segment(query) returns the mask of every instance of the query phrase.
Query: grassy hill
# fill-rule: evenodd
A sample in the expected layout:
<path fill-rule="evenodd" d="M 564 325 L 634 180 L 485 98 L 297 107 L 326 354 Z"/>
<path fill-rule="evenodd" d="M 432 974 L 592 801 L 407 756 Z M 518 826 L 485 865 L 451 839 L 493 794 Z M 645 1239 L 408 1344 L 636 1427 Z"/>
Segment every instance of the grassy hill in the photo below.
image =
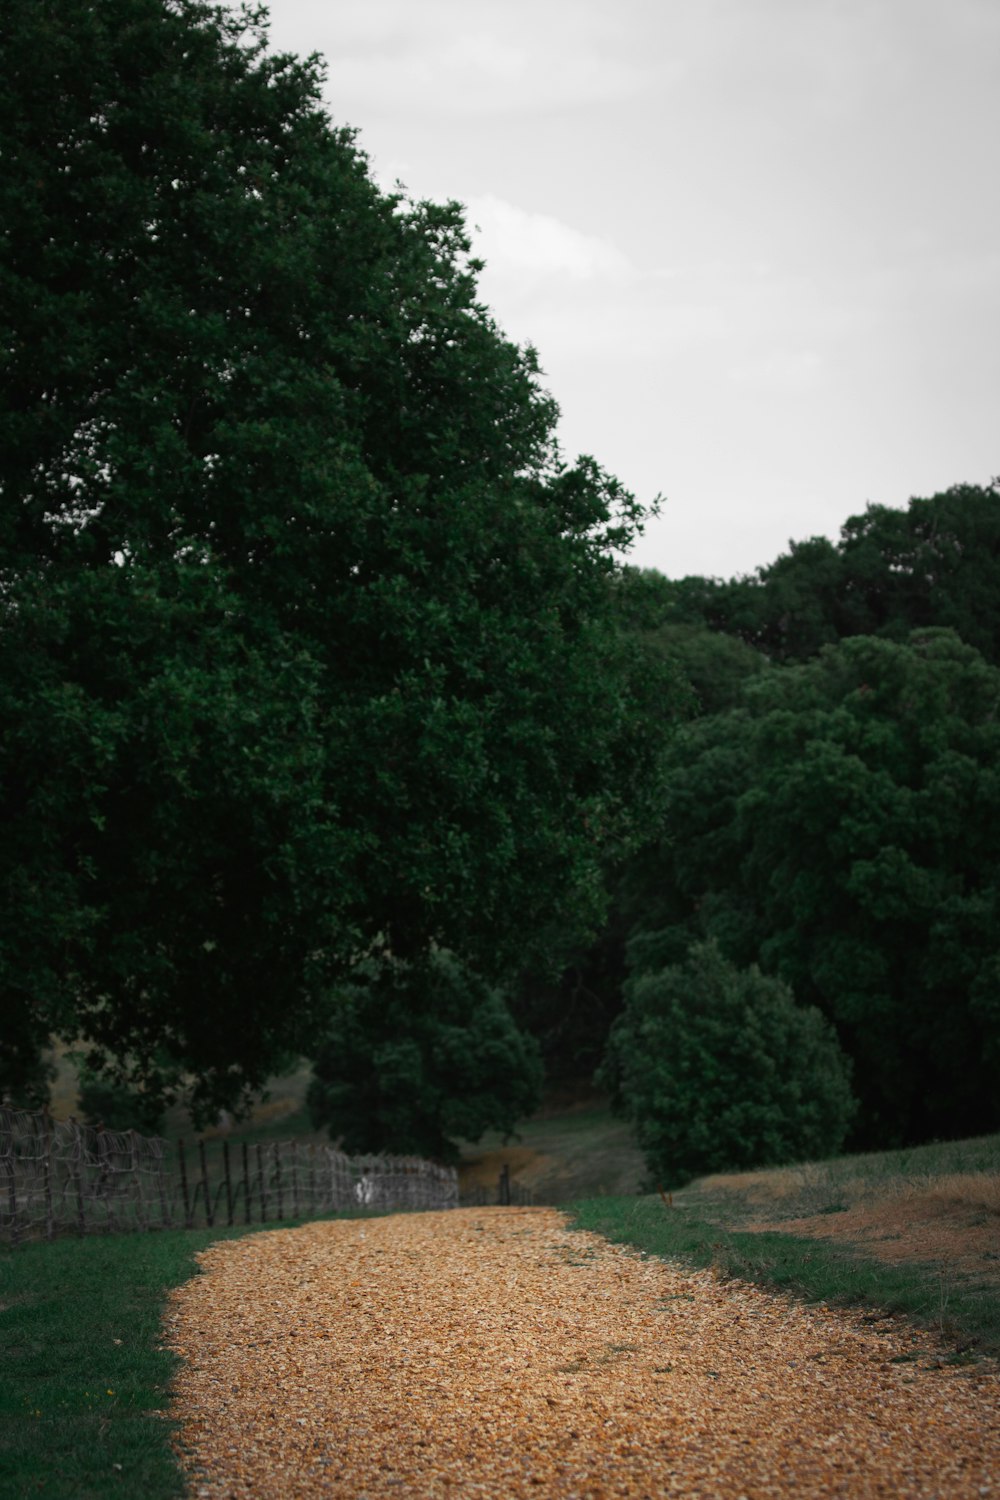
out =
<path fill-rule="evenodd" d="M 646 1171 L 631 1126 L 613 1116 L 605 1098 L 593 1090 L 582 1086 L 569 1098 L 555 1094 L 537 1114 L 519 1124 L 515 1139 L 505 1143 L 496 1133 L 488 1133 L 478 1144 L 463 1146 L 463 1159 L 459 1169 L 461 1190 L 495 1186 L 502 1166 L 508 1165 L 511 1180 L 523 1186 L 537 1203 L 560 1204 L 582 1197 L 637 1194 L 646 1180 Z"/>

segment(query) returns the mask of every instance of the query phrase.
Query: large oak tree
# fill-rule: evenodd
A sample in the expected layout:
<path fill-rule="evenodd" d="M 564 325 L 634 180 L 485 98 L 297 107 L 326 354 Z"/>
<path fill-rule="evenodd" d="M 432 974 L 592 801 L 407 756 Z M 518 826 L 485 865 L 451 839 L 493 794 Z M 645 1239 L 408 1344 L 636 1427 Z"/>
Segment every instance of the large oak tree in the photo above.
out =
<path fill-rule="evenodd" d="M 0 336 L 5 354 L 0 392 L 0 786 L 5 824 L 0 950 L 7 1086 L 25 1091 L 47 1037 L 84 1038 L 153 1090 L 189 1072 L 203 1107 L 232 1102 L 327 1025 L 329 991 L 380 952 L 399 964 L 447 947 L 492 980 L 545 929 L 585 928 L 601 911 L 604 861 L 629 846 L 652 779 L 661 731 L 642 727 L 653 676 L 617 619 L 611 548 L 628 544 L 641 510 L 591 459 L 567 468 L 554 445 L 556 407 L 541 388 L 534 352 L 508 342 L 479 301 L 460 208 L 411 202 L 378 189 L 351 130 L 332 124 L 321 103 L 322 66 L 267 51 L 264 12 L 221 10 L 194 0 L 7 0 L 0 23 Z"/>

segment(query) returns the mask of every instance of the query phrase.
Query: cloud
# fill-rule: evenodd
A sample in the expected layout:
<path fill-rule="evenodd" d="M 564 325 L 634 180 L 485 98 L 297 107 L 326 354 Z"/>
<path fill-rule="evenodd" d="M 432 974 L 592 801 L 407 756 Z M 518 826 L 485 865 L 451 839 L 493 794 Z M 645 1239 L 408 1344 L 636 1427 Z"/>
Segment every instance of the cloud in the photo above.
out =
<path fill-rule="evenodd" d="M 408 113 L 412 116 L 496 116 L 551 112 L 565 108 L 608 103 L 637 94 L 645 85 L 644 70 L 626 62 L 605 61 L 587 53 L 570 54 L 555 60 L 540 51 L 522 49 L 486 32 L 459 37 L 441 49 L 420 48 L 405 54 L 358 55 L 342 54 L 330 62 L 330 96 L 352 107 L 355 101 L 363 101 L 366 112 Z"/>
<path fill-rule="evenodd" d="M 557 392 L 586 371 L 588 380 L 596 378 L 605 391 L 613 370 L 615 381 L 633 379 L 639 367 L 660 372 L 683 364 L 690 371 L 692 361 L 718 361 L 718 350 L 730 327 L 726 309 L 716 302 L 660 302 L 640 296 L 583 295 L 539 300 L 518 316 L 516 322 L 501 311 L 499 323 L 516 338 L 529 339 L 538 349 L 543 367 L 559 377 Z"/>
<path fill-rule="evenodd" d="M 632 268 L 628 258 L 610 242 L 578 230 L 550 215 L 528 211 L 488 193 L 470 200 L 467 206 L 467 221 L 473 233 L 474 250 L 487 262 L 487 276 L 522 279 L 549 276 L 567 276 L 577 282 L 605 279 L 623 280 L 631 274 Z"/>
<path fill-rule="evenodd" d="M 663 73 L 662 58 L 654 69 L 635 47 L 634 29 L 625 17 L 592 0 L 537 5 L 530 0 L 484 0 L 471 7 L 466 0 L 426 0 L 417 8 L 408 0 L 366 0 L 365 6 L 332 8 L 315 5 L 315 0 L 273 0 L 272 37 L 298 50 L 318 50 L 328 58 L 331 97 L 339 115 L 350 115 L 360 104 L 367 119 L 377 112 L 420 118 L 505 116 L 552 111 L 635 98 Z"/>

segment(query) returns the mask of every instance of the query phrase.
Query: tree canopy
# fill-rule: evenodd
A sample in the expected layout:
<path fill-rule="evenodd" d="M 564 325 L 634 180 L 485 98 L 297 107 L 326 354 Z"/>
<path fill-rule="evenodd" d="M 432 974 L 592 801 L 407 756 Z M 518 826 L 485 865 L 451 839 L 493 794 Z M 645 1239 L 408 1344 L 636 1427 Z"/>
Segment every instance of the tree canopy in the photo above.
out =
<path fill-rule="evenodd" d="M 566 467 L 555 445 L 556 406 L 541 387 L 535 354 L 506 340 L 480 302 L 461 210 L 380 192 L 351 130 L 332 125 L 321 103 L 321 64 L 268 52 L 264 11 L 219 9 L 196 0 L 9 0 L 0 32 L 0 306 L 5 364 L 0 383 L 0 683 L 6 732 L 0 756 L 5 841 L 0 979 L 10 1026 L 2 1082 L 23 1090 L 49 1035 L 81 1039 L 155 1093 L 191 1073 L 202 1108 L 232 1103 L 327 1026 L 330 994 L 374 951 L 408 963 L 447 947 L 488 978 L 501 972 L 545 930 L 593 927 L 603 909 L 605 865 L 632 845 L 654 791 L 663 729 L 654 659 L 622 625 L 611 549 L 625 547 L 641 522 L 640 506 L 588 457 Z"/>
<path fill-rule="evenodd" d="M 660 624 L 700 625 L 742 640 L 777 663 L 803 661 L 825 646 L 854 635 L 880 635 L 899 640 L 914 629 L 935 626 L 949 627 L 991 661 L 1000 664 L 1000 479 L 985 485 L 961 484 L 927 498 L 913 498 L 905 510 L 875 504 L 844 522 L 838 543 L 819 536 L 790 544 L 789 551 L 749 576 L 727 580 L 691 577 L 680 580 L 650 580 L 645 591 L 658 604 Z"/>
<path fill-rule="evenodd" d="M 325 1125 L 349 1152 L 395 1151 L 457 1161 L 460 1141 L 477 1141 L 488 1127 L 512 1134 L 518 1121 L 539 1104 L 543 1070 L 536 1041 L 515 1025 L 502 993 L 489 987 L 450 953 L 435 949 L 416 963 L 383 962 L 359 966 L 355 981 L 339 995 L 329 1034 L 318 1047 L 308 1101 L 314 1124 Z"/>
<path fill-rule="evenodd" d="M 913 632 L 904 642 L 858 636 L 827 647 L 804 665 L 772 669 L 749 683 L 740 706 L 685 726 L 668 752 L 663 838 L 632 866 L 633 966 L 639 974 L 680 962 L 692 942 L 710 935 L 740 967 L 756 962 L 831 1019 L 854 1066 L 854 1083 L 861 1105 L 854 1141 L 861 1146 L 891 1145 L 994 1128 L 997 1120 L 996 1070 L 1000 1057 L 997 975 L 1000 904 L 996 851 L 1000 843 L 1000 671 L 946 629 Z"/>

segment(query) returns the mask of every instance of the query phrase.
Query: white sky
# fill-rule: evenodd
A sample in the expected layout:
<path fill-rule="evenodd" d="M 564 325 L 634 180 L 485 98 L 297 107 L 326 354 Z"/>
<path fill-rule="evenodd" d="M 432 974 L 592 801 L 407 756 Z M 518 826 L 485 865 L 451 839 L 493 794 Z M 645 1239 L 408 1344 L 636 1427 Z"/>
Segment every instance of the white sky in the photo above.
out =
<path fill-rule="evenodd" d="M 269 0 L 274 47 L 326 56 L 333 120 L 355 126 L 384 186 L 400 178 L 413 196 L 464 202 L 486 265 L 480 291 L 509 337 L 534 343 L 562 416 L 559 436 L 568 459 L 588 452 L 645 501 L 664 495 L 663 517 L 650 523 L 631 560 L 667 573 L 730 576 L 769 562 L 794 539 L 831 534 L 870 501 L 898 506 L 958 482 L 986 483 L 1000 468 L 1000 0 L 401 0 Z"/>

